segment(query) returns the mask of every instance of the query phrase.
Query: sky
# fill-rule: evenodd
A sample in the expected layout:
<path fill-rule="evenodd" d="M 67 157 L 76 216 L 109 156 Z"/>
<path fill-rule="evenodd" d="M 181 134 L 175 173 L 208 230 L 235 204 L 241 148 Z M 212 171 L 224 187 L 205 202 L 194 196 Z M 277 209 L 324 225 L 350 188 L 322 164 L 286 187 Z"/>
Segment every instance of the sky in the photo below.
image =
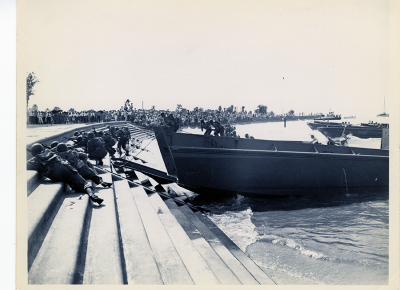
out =
<path fill-rule="evenodd" d="M 331 110 L 343 116 L 366 114 L 373 116 L 384 111 L 384 99 L 386 99 L 386 112 L 393 113 L 394 95 L 390 83 L 391 65 L 390 50 L 390 0 L 300 1 L 296 0 L 242 1 L 201 0 L 185 1 L 60 0 L 20 0 L 18 4 L 18 98 L 25 98 L 24 80 L 29 72 L 34 72 L 40 81 L 35 87 L 36 93 L 31 98 L 29 105 L 37 104 L 40 110 L 57 106 L 64 110 L 119 109 L 128 98 L 135 108 L 150 109 L 154 105 L 156 109 L 175 109 L 177 104 L 191 110 L 196 107 L 215 109 L 232 105 L 252 112 L 261 103 L 278 114 L 293 110 L 297 113 L 327 113 Z"/>

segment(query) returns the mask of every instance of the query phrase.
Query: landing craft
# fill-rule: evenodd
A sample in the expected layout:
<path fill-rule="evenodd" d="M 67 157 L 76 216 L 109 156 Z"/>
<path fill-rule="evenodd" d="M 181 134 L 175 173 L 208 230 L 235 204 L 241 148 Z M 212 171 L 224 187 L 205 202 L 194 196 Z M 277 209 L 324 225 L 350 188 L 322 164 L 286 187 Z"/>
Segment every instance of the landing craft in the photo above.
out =
<path fill-rule="evenodd" d="M 233 192 L 245 194 L 278 195 L 307 195 L 339 190 L 354 191 L 361 189 L 381 190 L 388 190 L 389 184 L 389 150 L 363 148 L 316 144 L 298 141 L 285 141 L 250 139 L 175 133 L 167 126 L 162 126 L 154 128 L 160 151 L 169 175 L 176 176 L 180 185 L 199 193 L 206 192 Z"/>

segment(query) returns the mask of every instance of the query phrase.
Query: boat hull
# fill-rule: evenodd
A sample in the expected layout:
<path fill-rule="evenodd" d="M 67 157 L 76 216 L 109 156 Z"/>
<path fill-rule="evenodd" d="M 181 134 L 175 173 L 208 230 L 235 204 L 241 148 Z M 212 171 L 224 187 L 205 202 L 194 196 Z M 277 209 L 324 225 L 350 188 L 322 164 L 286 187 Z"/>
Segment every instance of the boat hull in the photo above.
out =
<path fill-rule="evenodd" d="M 305 195 L 326 192 L 332 190 L 345 192 L 356 188 L 387 189 L 389 185 L 389 160 L 387 150 L 369 149 L 319 145 L 293 141 L 278 141 L 207 136 L 175 133 L 167 133 L 157 128 L 155 130 L 160 149 L 169 174 L 176 175 L 179 183 L 187 187 L 205 189 L 210 192 L 227 192 L 268 195 Z"/>
<path fill-rule="evenodd" d="M 311 123 L 312 122 L 307 122 L 307 125 L 313 130 L 317 130 L 318 127 L 332 127 L 330 126 L 338 127 L 342 127 L 342 129 L 344 125 L 340 123 L 322 122 L 317 122 L 319 121 Z"/>
<path fill-rule="evenodd" d="M 317 191 L 323 192 L 328 189 L 340 189 L 344 190 L 361 187 L 388 187 L 388 163 L 385 157 L 345 156 L 334 156 L 330 154 L 316 153 L 278 152 L 269 152 L 253 150 L 240 150 L 172 147 L 171 151 L 177 168 L 179 183 L 200 187 L 206 187 L 210 189 L 247 193 L 271 195 L 284 195 L 291 194 L 298 195 L 313 194 Z M 376 169 L 371 170 L 372 166 Z"/>
<path fill-rule="evenodd" d="M 333 120 L 341 120 L 341 117 L 322 117 L 318 118 L 314 118 L 314 120 L 326 120 L 324 121 Z"/>
<path fill-rule="evenodd" d="M 360 126 L 349 126 L 344 130 L 344 127 L 330 126 L 332 127 L 319 127 L 316 129 L 326 136 L 333 138 L 337 138 L 342 136 L 343 130 L 346 135 L 351 134 L 356 137 L 364 139 L 371 138 L 381 138 L 382 136 L 382 128 L 375 128 L 367 126 L 362 127 Z"/>

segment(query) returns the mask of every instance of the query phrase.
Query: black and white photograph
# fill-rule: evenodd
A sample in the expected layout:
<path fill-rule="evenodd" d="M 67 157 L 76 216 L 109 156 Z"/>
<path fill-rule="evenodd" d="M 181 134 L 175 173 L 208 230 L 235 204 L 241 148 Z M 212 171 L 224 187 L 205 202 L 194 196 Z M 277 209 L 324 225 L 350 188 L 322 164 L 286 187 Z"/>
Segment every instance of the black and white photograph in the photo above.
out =
<path fill-rule="evenodd" d="M 113 0 L 19 0 L 17 4 L 17 157 L 16 288 L 23 289 L 49 287 L 152 285 L 259 285 L 297 287 L 361 286 L 366 289 L 399 289 L 399 30 L 400 1 L 396 0 L 251 0 L 247 1 L 205 0 Z"/>

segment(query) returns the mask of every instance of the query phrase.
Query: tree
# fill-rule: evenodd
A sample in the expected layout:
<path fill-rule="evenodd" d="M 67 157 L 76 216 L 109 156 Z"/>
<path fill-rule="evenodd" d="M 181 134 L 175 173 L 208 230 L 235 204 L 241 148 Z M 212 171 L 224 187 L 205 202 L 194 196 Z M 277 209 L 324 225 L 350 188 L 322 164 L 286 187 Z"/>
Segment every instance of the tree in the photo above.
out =
<path fill-rule="evenodd" d="M 52 113 L 55 114 L 59 112 L 62 112 L 62 109 L 61 109 L 57 106 L 53 108 Z"/>
<path fill-rule="evenodd" d="M 151 110 L 155 111 L 153 110 L 155 110 L 155 106 L 153 105 L 151 108 Z"/>
<path fill-rule="evenodd" d="M 28 105 L 30 97 L 30 96 L 34 95 L 35 92 L 33 88 L 34 88 L 35 84 L 39 82 L 39 81 L 35 75 L 34 72 L 30 72 L 32 73 L 29 73 L 26 79 L 26 87 L 27 105 L 27 112 L 28 110 Z"/>
<path fill-rule="evenodd" d="M 218 108 L 219 113 L 220 112 L 222 111 L 222 107 L 220 105 Z"/>
<path fill-rule="evenodd" d="M 267 113 L 267 106 L 261 104 L 259 105 L 258 106 L 258 110 L 257 112 L 261 114 L 263 114 Z"/>
<path fill-rule="evenodd" d="M 242 106 L 242 112 L 244 112 L 245 106 Z"/>
<path fill-rule="evenodd" d="M 227 112 L 232 113 L 234 109 L 234 107 L 232 104 L 228 109 L 227 107 Z"/>
<path fill-rule="evenodd" d="M 270 111 L 269 115 L 272 117 L 275 115 L 273 111 Z"/>
<path fill-rule="evenodd" d="M 294 115 L 294 110 L 290 110 L 288 113 L 288 115 Z"/>
<path fill-rule="evenodd" d="M 182 105 L 181 104 L 177 104 L 176 112 L 177 110 L 177 112 L 181 110 L 182 109 Z"/>

